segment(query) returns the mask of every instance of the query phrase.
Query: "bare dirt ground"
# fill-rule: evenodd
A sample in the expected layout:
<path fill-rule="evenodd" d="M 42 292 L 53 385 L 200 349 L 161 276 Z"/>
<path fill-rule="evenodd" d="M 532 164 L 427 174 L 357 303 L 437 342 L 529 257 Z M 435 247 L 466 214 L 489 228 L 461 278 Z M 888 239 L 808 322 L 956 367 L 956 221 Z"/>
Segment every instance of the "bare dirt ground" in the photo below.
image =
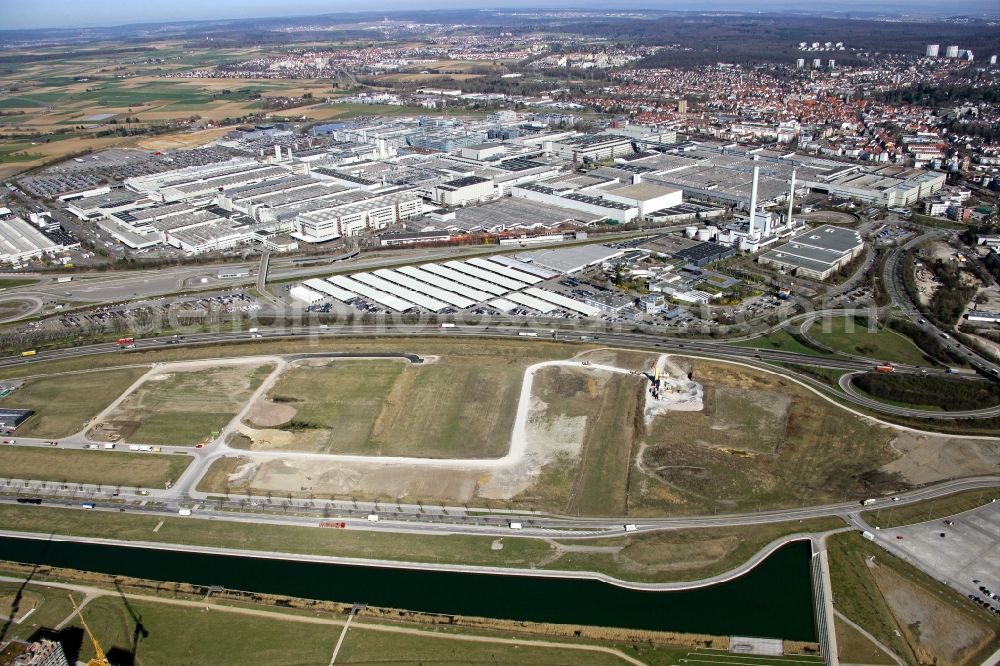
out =
<path fill-rule="evenodd" d="M 265 398 L 253 402 L 247 414 L 247 421 L 256 426 L 265 428 L 284 424 L 293 418 L 298 411 L 293 405 L 282 403 L 276 403 Z"/>
<path fill-rule="evenodd" d="M 874 579 L 893 613 L 896 617 L 908 643 L 912 646 L 923 664 L 963 664 L 970 655 L 978 651 L 992 637 L 989 632 L 967 620 L 957 612 L 920 587 L 909 582 L 887 567 L 877 567 L 872 570 Z"/>
<path fill-rule="evenodd" d="M 904 431 L 897 434 L 889 446 L 900 454 L 899 458 L 881 468 L 887 472 L 898 472 L 909 482 L 918 485 L 967 476 L 995 474 L 1000 465 L 1000 441 L 983 439 L 969 439 L 919 434 Z"/>

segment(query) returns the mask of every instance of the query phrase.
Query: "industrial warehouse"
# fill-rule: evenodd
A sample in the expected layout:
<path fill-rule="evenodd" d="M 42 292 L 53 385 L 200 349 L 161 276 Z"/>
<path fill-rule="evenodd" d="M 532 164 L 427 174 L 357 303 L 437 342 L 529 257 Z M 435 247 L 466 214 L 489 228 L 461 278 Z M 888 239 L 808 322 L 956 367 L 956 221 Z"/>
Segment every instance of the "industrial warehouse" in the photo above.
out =
<path fill-rule="evenodd" d="M 292 297 L 311 306 L 329 298 L 363 310 L 370 309 L 372 303 L 388 312 L 425 311 L 438 314 L 453 314 L 461 310 L 484 307 L 501 314 L 537 314 L 568 317 L 593 316 L 601 313 L 601 308 L 560 292 L 559 288 L 545 288 L 538 285 L 593 266 L 601 266 L 625 254 L 625 250 L 594 245 L 536 251 L 517 254 L 419 265 L 310 279 L 290 289 Z"/>

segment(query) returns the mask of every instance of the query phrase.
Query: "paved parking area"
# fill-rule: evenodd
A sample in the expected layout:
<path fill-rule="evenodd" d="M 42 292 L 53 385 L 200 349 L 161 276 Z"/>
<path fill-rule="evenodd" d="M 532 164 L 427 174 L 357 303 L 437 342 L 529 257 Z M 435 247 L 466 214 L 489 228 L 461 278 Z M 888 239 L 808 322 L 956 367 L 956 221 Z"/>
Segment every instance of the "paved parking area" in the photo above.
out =
<path fill-rule="evenodd" d="M 995 501 L 980 508 L 948 518 L 953 524 L 949 525 L 942 519 L 904 527 L 879 530 L 877 541 L 895 554 L 960 592 L 963 596 L 974 595 L 985 598 L 978 586 L 983 585 L 996 594 L 1000 594 L 1000 502 Z M 1000 607 L 1000 601 L 991 601 L 993 607 Z"/>

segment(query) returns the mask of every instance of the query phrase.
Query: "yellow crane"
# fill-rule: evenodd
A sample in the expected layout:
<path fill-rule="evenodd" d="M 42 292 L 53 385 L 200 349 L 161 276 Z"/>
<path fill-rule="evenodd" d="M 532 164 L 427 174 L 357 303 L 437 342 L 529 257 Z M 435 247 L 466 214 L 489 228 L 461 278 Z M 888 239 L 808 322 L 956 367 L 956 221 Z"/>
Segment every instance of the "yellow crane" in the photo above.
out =
<path fill-rule="evenodd" d="M 68 595 L 74 610 L 79 618 L 84 629 L 92 644 L 95 654 L 94 658 L 88 662 L 88 666 L 111 666 L 104 652 L 86 623 L 80 609 L 71 595 Z"/>

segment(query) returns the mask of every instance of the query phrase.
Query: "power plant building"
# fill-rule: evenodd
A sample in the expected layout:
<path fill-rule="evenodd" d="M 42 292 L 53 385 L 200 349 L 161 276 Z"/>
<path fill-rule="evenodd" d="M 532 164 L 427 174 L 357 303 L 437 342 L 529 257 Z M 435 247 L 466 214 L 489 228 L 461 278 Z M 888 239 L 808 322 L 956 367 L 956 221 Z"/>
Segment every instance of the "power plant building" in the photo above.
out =
<path fill-rule="evenodd" d="M 951 45 L 946 47 L 945 57 L 950 58 L 958 58 L 959 54 L 959 46 L 955 45 Z"/>
<path fill-rule="evenodd" d="M 939 54 L 939 44 L 931 44 L 926 47 L 926 57 L 933 58 L 937 58 Z"/>

